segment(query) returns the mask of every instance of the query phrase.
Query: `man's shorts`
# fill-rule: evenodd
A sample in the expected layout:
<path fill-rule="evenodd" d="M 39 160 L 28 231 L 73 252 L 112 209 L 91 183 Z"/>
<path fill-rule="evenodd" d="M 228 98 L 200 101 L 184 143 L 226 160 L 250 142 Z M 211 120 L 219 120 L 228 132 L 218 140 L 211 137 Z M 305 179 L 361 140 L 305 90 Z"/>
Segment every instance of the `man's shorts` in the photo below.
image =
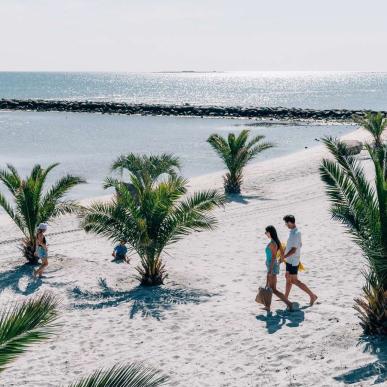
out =
<path fill-rule="evenodd" d="M 291 265 L 293 264 L 286 263 L 286 272 L 287 272 L 292 275 L 297 275 L 298 273 L 298 265 L 296 266 Z"/>

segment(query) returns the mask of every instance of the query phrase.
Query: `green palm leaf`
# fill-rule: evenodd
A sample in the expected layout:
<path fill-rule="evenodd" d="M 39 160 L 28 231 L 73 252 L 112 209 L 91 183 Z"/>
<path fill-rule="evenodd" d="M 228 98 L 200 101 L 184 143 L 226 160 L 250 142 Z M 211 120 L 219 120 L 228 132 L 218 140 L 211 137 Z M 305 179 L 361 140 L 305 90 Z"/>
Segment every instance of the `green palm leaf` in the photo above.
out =
<path fill-rule="evenodd" d="M 198 232 L 204 230 L 212 230 L 217 222 L 215 218 L 208 213 L 215 207 L 219 207 L 225 204 L 225 197 L 214 190 L 210 190 L 208 191 L 196 192 L 196 193 L 177 204 L 173 212 L 170 213 L 163 221 L 158 238 L 159 245 L 164 247 L 177 242 L 183 237 L 193 232 Z"/>
<path fill-rule="evenodd" d="M 384 131 L 387 127 L 387 120 L 382 113 L 378 112 L 379 113 L 373 113 L 369 112 L 371 113 L 367 113 L 365 117 L 359 117 L 355 116 L 354 121 L 360 125 L 372 135 L 376 146 L 380 146 L 382 143 L 382 135 Z"/>
<path fill-rule="evenodd" d="M 15 168 L 15 167 L 10 164 L 7 164 L 7 166 L 8 170 L 2 169 L 4 170 L 0 170 L 0 180 L 8 189 L 11 192 L 14 196 L 19 189 L 21 185 L 21 180 Z"/>
<path fill-rule="evenodd" d="M 98 370 L 89 376 L 71 384 L 69 387 L 155 387 L 165 385 L 169 378 L 158 371 L 156 371 L 141 364 L 123 364 L 121 365 L 116 365 L 107 370 Z"/>
<path fill-rule="evenodd" d="M 6 366 L 20 355 L 24 353 L 32 344 L 42 341 L 52 336 L 55 326 L 53 323 L 57 317 L 57 310 L 58 302 L 55 297 L 47 293 L 45 293 L 40 296 L 24 302 L 20 305 L 12 306 L 1 313 L 0 322 L 0 371 L 4 370 Z"/>
<path fill-rule="evenodd" d="M 133 153 L 126 155 L 121 155 L 118 159 L 113 162 L 111 169 L 113 171 L 118 171 L 122 174 L 125 170 L 129 172 L 129 175 L 137 178 L 144 185 L 150 185 L 158 179 L 164 174 L 173 177 L 177 176 L 177 172 L 182 168 L 179 160 L 176 156 L 169 154 L 153 155 L 149 156 L 145 155 L 137 155 Z"/>

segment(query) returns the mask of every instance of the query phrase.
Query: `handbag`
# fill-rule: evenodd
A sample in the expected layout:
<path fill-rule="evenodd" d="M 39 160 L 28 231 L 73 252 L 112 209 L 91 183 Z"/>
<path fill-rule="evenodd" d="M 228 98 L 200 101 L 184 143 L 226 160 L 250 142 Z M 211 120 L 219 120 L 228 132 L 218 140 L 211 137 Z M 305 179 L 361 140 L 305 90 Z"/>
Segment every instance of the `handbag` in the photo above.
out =
<path fill-rule="evenodd" d="M 256 302 L 262 304 L 266 307 L 270 307 L 272 299 L 272 290 L 270 287 L 264 286 L 266 287 L 259 287 L 258 292 L 255 299 Z"/>

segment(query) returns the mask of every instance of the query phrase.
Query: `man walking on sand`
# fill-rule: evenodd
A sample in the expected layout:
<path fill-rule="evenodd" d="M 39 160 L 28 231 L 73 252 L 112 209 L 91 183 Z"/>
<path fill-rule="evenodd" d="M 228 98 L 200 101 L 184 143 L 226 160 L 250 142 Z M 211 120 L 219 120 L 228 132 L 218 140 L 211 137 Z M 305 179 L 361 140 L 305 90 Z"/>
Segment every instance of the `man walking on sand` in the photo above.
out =
<path fill-rule="evenodd" d="M 310 305 L 312 306 L 318 298 L 305 284 L 298 279 L 298 269 L 300 261 L 300 255 L 302 244 L 301 237 L 301 233 L 298 229 L 296 225 L 295 218 L 293 215 L 286 215 L 283 219 L 287 228 L 290 229 L 290 232 L 285 251 L 284 257 L 286 260 L 286 287 L 285 296 L 287 300 L 293 284 L 295 285 L 308 294 L 310 298 Z"/>

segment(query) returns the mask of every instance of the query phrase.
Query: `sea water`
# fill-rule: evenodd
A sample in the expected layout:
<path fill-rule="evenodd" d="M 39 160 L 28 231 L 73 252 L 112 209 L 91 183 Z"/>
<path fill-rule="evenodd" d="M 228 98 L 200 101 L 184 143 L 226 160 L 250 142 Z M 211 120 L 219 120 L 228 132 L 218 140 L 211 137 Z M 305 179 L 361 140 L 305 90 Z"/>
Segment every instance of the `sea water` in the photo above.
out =
<path fill-rule="evenodd" d="M 288 154 L 318 144 L 317 139 L 324 135 L 339 136 L 353 130 L 354 126 L 344 125 L 267 125 L 247 119 L 215 119 L 205 118 L 104 115 L 91 113 L 43 112 L 2 112 L 0 114 L 0 166 L 10 163 L 16 166 L 22 175 L 26 175 L 35 163 L 39 163 L 46 167 L 49 163 L 59 162 L 60 166 L 51 173 L 51 181 L 66 173 L 79 175 L 87 179 L 88 183 L 73 191 L 72 197 L 81 198 L 106 194 L 102 187 L 103 178 L 110 175 L 110 166 L 117 157 L 130 152 L 152 154 L 173 153 L 181 159 L 183 176 L 190 177 L 209 173 L 223 169 L 221 161 L 206 141 L 210 134 L 215 133 L 226 135 L 229 131 L 238 132 L 245 128 L 250 129 L 252 135 L 264 135 L 267 141 L 275 143 L 276 147 L 265 151 L 258 156 L 257 161 Z"/>
<path fill-rule="evenodd" d="M 180 157 L 183 165 L 183 174 L 188 177 L 209 173 L 222 169 L 223 165 L 206 141 L 211 132 L 225 135 L 231 131 L 238 132 L 244 128 L 249 128 L 252 135 L 260 134 L 265 135 L 267 140 L 275 143 L 276 147 L 258 155 L 258 160 L 281 156 L 315 145 L 322 136 L 339 136 L 353 130 L 354 126 L 313 124 L 305 125 L 264 125 L 253 120 L 237 119 L 224 119 L 106 115 L 90 113 L 0 111 L 0 166 L 10 163 L 19 168 L 22 175 L 27 174 L 36 162 L 45 166 L 53 162 L 60 162 L 60 166 L 51 174 L 51 181 L 66 173 L 80 175 L 87 179 L 88 183 L 74 190 L 72 196 L 78 198 L 100 195 L 106 193 L 102 188 L 103 179 L 110 174 L 111 163 L 120 155 L 131 152 L 151 154 L 170 152 Z M 0 72 L 0 98 L 27 98 L 120 101 L 139 103 L 180 104 L 205 105 L 278 106 L 325 109 L 340 108 L 387 110 L 387 73 L 304 72 L 166 73 L 56 73 Z"/>

